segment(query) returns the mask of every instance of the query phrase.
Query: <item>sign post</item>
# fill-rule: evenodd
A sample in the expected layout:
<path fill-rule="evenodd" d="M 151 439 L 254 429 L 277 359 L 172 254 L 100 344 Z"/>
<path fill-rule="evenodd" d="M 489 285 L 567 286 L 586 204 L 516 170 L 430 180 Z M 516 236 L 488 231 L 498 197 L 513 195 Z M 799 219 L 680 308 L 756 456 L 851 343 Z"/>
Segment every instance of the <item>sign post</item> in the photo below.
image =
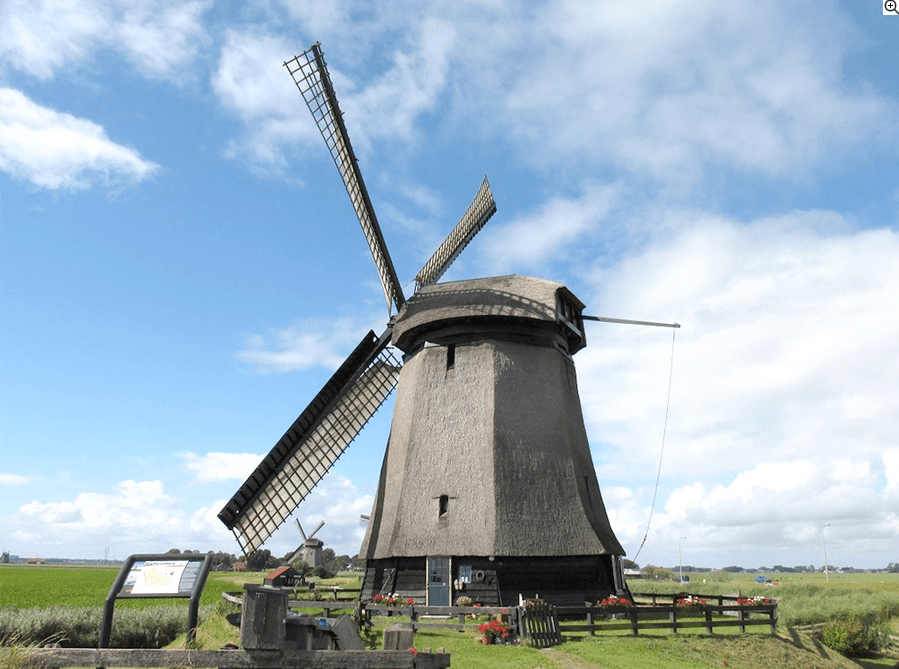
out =
<path fill-rule="evenodd" d="M 136 554 L 127 559 L 105 599 L 104 612 L 98 648 L 109 648 L 115 601 L 122 598 L 189 598 L 188 629 L 188 641 L 195 639 L 198 620 L 199 599 L 206 581 L 211 563 L 211 555 L 153 554 Z"/>

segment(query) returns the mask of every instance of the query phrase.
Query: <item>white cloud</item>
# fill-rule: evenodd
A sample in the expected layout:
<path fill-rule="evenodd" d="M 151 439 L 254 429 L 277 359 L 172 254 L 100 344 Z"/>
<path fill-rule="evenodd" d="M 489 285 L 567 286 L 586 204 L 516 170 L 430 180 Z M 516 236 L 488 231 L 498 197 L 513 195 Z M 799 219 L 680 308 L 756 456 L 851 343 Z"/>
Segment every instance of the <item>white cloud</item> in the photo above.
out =
<path fill-rule="evenodd" d="M 30 0 L 9 0 L 0 5 L 0 53 L 5 61 L 22 71 L 42 79 L 48 79 L 65 64 L 79 61 L 88 57 L 100 36 L 109 26 L 104 6 L 100 3 L 87 3 L 76 0 L 49 0 L 34 2 Z"/>
<path fill-rule="evenodd" d="M 883 452 L 882 457 L 887 486 L 895 495 L 899 495 L 899 448 L 889 448 Z"/>
<path fill-rule="evenodd" d="M 708 2 L 657 2 L 651 6 L 577 0 L 544 3 L 523 44 L 535 41 L 554 45 L 549 55 L 539 49 L 522 53 L 515 73 L 509 73 L 505 113 L 497 116 L 534 150 L 528 154 L 537 160 L 570 163 L 573 159 L 605 163 L 679 183 L 697 177 L 710 163 L 790 178 L 801 178 L 828 153 L 824 149 L 880 141 L 895 142 L 896 135 L 884 122 L 894 105 L 871 93 L 843 87 L 837 78 L 843 59 L 856 40 L 844 17 L 831 7 L 818 8 L 828 19 L 812 23 L 796 15 L 797 9 L 775 2 L 756 3 L 751 13 L 733 13 L 724 5 Z"/>
<path fill-rule="evenodd" d="M 76 495 L 74 499 L 52 502 L 33 501 L 21 506 L 16 514 L 4 516 L 5 540 L 23 554 L 33 553 L 51 557 L 102 557 L 105 547 L 112 547 L 115 553 L 109 556 L 121 558 L 129 554 L 163 552 L 173 547 L 209 550 L 236 550 L 237 545 L 232 536 L 217 517 L 217 513 L 225 504 L 224 500 L 189 512 L 184 501 L 167 493 L 161 480 L 143 481 L 126 480 L 116 484 L 112 493 L 87 492 Z"/>
<path fill-rule="evenodd" d="M 9 0 L 0 5 L 0 60 L 23 72 L 41 79 L 53 78 L 65 68 L 70 69 L 93 57 L 101 48 L 110 47 L 119 51 L 138 71 L 148 76 L 181 79 L 189 74 L 183 67 L 193 61 L 206 38 L 201 16 L 212 3 L 207 0 L 181 3 L 168 0 L 133 0 L 127 3 L 118 3 L 105 0 L 86 1 L 82 0 Z"/>
<path fill-rule="evenodd" d="M 339 318 L 335 319 L 306 319 L 286 328 L 271 330 L 266 336 L 255 334 L 246 339 L 244 349 L 235 355 L 238 360 L 249 365 L 259 374 L 288 372 L 318 367 L 335 370 L 345 359 L 348 354 L 358 343 L 366 329 L 359 327 L 357 319 Z"/>
<path fill-rule="evenodd" d="M 212 78 L 212 86 L 222 105 L 240 118 L 246 127 L 243 136 L 232 141 L 228 150 L 230 157 L 249 156 L 253 166 L 265 169 L 281 169 L 286 165 L 283 149 L 302 141 L 310 141 L 317 135 L 311 120 L 301 116 L 305 112 L 302 98 L 282 63 L 295 55 L 296 46 L 283 37 L 255 29 L 227 30 L 217 68 Z"/>
<path fill-rule="evenodd" d="M 202 456 L 192 453 L 182 453 L 186 468 L 193 473 L 198 482 L 204 483 L 233 480 L 244 481 L 259 464 L 264 456 L 255 454 L 239 453 L 210 452 Z"/>
<path fill-rule="evenodd" d="M 515 158 L 548 173 L 609 166 L 663 181 L 672 194 L 695 184 L 709 169 L 746 171 L 780 179 L 804 180 L 827 159 L 848 148 L 896 146 L 897 134 L 886 120 L 895 115 L 896 105 L 863 86 L 844 86 L 839 77 L 848 54 L 860 42 L 849 21 L 837 7 L 821 6 L 813 23 L 798 6 L 768 1 L 756 5 L 752 13 L 735 13 L 715 2 L 656 2 L 651 7 L 587 0 L 548 0 L 514 12 L 506 3 L 439 3 L 426 7 L 403 2 L 371 7 L 355 3 L 284 3 L 287 13 L 323 42 L 329 68 L 357 150 L 364 155 L 376 137 L 420 149 L 423 117 L 439 106 L 444 119 L 475 139 L 504 147 L 515 145 Z M 298 94 L 285 80 L 280 63 L 308 45 L 291 44 L 268 27 L 228 32 L 214 82 L 223 103 L 242 116 L 247 134 L 232 146 L 233 155 L 249 155 L 258 167 L 284 168 L 283 150 L 315 132 L 311 123 L 299 120 Z"/>
<path fill-rule="evenodd" d="M 151 78 L 170 78 L 177 80 L 189 78 L 192 74 L 184 67 L 195 61 L 199 51 L 208 41 L 203 21 L 203 14 L 212 4 L 211 0 L 184 2 L 168 2 L 164 0 L 145 0 L 141 2 L 130 2 L 123 5 L 122 15 L 115 17 L 116 25 L 113 29 L 115 43 L 136 70 Z"/>
<path fill-rule="evenodd" d="M 157 165 L 144 159 L 134 150 L 113 142 L 102 127 L 88 120 L 79 118 L 38 105 L 17 90 L 0 87 L 0 169 L 18 178 L 26 180 L 41 188 L 78 190 L 88 188 L 97 183 L 108 186 L 147 179 L 158 169 Z"/>
<path fill-rule="evenodd" d="M 30 477 L 12 474 L 8 474 L 0 473 L 0 485 L 17 486 L 26 485 L 32 482 L 32 478 Z"/>
<path fill-rule="evenodd" d="M 407 140 L 415 136 L 414 130 L 421 115 L 434 108 L 441 93 L 447 84 L 451 68 L 450 58 L 455 46 L 455 29 L 451 23 L 435 18 L 426 18 L 412 32 L 417 38 L 412 47 L 405 50 L 398 49 L 393 52 L 390 67 L 384 74 L 358 91 L 347 91 L 345 98 L 338 92 L 342 108 L 353 120 L 353 140 L 362 143 L 373 137 Z"/>
<path fill-rule="evenodd" d="M 38 536 L 53 537 L 54 542 L 80 541 L 86 536 L 106 536 L 129 537 L 136 542 L 142 537 L 149 541 L 153 539 L 177 535 L 182 518 L 174 498 L 166 494 L 161 481 L 141 481 L 126 480 L 118 483 L 113 494 L 91 493 L 80 493 L 73 501 L 53 502 L 45 503 L 34 501 L 20 507 L 20 520 L 18 528 L 12 533 L 14 539 L 24 543 Z"/>
<path fill-rule="evenodd" d="M 765 542 L 765 533 L 778 532 L 776 549 L 799 555 L 800 539 L 831 519 L 852 519 L 872 537 L 868 555 L 886 556 L 886 542 L 895 541 L 895 439 L 892 417 L 899 414 L 894 385 L 899 363 L 893 353 L 899 315 L 884 307 L 899 290 L 899 234 L 889 229 L 852 231 L 836 215 L 826 212 L 797 212 L 746 224 L 698 215 L 692 227 L 673 233 L 590 278 L 596 294 L 579 296 L 604 315 L 681 322 L 684 328 L 676 332 L 672 395 L 654 533 L 669 540 L 679 531 L 693 537 L 694 548 L 707 535 L 706 550 L 714 550 L 715 543 Z M 580 390 L 603 481 L 635 490 L 645 525 L 664 427 L 671 344 L 671 331 L 602 324 L 588 326 L 589 347 L 576 356 Z M 625 530 L 631 542 L 643 535 L 636 519 Z"/>
<path fill-rule="evenodd" d="M 585 185 L 580 197 L 569 197 L 557 196 L 547 200 L 537 211 L 525 215 L 504 225 L 496 225 L 484 231 L 478 245 L 479 252 L 492 273 L 501 274 L 513 268 L 517 271 L 541 269 L 549 259 L 558 257 L 593 235 L 620 195 L 618 187 L 591 183 Z"/>
<path fill-rule="evenodd" d="M 245 125 L 245 136 L 232 144 L 230 150 L 232 157 L 249 155 L 257 167 L 281 169 L 285 164 L 283 149 L 302 141 L 322 142 L 299 94 L 282 64 L 306 48 L 259 28 L 227 31 L 216 73 L 213 78 L 213 86 L 222 104 L 240 117 Z M 409 140 L 419 116 L 434 107 L 448 77 L 450 48 L 454 37 L 452 26 L 435 19 L 426 19 L 414 30 L 422 36 L 408 50 L 395 49 L 388 68 L 381 76 L 359 87 L 332 62 L 328 63 L 329 72 L 334 83 L 342 111 L 351 119 L 351 134 L 354 147 L 364 151 L 372 137 Z"/>

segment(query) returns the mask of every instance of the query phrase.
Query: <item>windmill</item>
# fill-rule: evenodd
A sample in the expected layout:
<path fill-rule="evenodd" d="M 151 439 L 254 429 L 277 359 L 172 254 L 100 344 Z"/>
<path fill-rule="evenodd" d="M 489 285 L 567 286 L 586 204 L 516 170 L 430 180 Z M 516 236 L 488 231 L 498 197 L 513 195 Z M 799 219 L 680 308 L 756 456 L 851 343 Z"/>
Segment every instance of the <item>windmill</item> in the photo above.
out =
<path fill-rule="evenodd" d="M 323 554 L 323 548 L 324 542 L 320 539 L 315 537 L 316 533 L 324 526 L 325 522 L 323 519 L 311 534 L 310 533 L 307 537 L 298 518 L 296 523 L 303 541 L 303 542 L 289 557 L 287 561 L 288 565 L 293 564 L 296 560 L 301 559 L 309 567 L 314 568 L 324 563 Z"/>
<path fill-rule="evenodd" d="M 431 605 L 448 605 L 461 590 L 487 604 L 513 604 L 521 594 L 579 603 L 624 590 L 617 558 L 625 554 L 611 528 L 596 477 L 583 420 L 572 356 L 586 345 L 581 302 L 561 284 L 528 277 L 510 276 L 441 283 L 436 282 L 497 209 L 486 177 L 467 212 L 415 278 L 416 290 L 406 301 L 355 158 L 319 44 L 285 64 L 318 125 L 341 176 L 369 244 L 392 318 L 382 334 L 368 333 L 218 515 L 248 554 L 259 547 L 288 517 L 336 461 L 396 386 L 397 392 L 391 431 L 360 556 L 367 561 L 362 596 L 391 591 Z"/>

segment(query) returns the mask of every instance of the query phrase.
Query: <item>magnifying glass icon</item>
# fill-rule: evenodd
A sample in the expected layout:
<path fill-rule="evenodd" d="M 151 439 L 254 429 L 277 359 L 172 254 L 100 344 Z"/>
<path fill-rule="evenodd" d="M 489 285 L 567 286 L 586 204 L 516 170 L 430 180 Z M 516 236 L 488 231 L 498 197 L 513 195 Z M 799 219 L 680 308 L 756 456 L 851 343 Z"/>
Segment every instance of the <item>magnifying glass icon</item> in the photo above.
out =
<path fill-rule="evenodd" d="M 896 13 L 899 14 L 899 7 L 897 7 L 897 0 L 885 0 L 884 5 L 884 9 L 888 12 Z"/>

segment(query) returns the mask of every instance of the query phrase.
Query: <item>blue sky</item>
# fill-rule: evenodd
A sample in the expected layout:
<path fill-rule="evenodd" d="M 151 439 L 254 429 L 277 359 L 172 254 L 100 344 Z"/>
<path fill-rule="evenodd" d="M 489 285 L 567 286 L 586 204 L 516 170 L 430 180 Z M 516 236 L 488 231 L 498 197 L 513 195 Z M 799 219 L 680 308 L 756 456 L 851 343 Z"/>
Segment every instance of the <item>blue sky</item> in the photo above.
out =
<path fill-rule="evenodd" d="M 0 12 L 0 544 L 21 556 L 114 557 L 173 549 L 240 551 L 215 514 L 368 329 L 381 330 L 387 317 L 377 275 L 336 169 L 282 62 L 320 40 L 369 191 L 402 282 L 411 279 L 468 205 L 486 173 L 499 211 L 444 279 L 518 273 L 566 283 L 595 316 L 681 322 L 674 341 L 670 407 L 665 425 L 672 346 L 671 330 L 590 323 L 587 347 L 575 357 L 591 447 L 613 528 L 632 559 L 645 535 L 665 430 L 659 490 L 640 564 L 686 564 L 716 566 L 822 565 L 824 532 L 829 561 L 837 566 L 880 567 L 899 558 L 899 261 L 899 93 L 895 69 L 899 16 L 886 16 L 878 0 L 755 3 L 546 0 L 536 2 L 268 1 L 251 8 L 235 2 L 6 0 Z M 360 514 L 369 511 L 391 418 L 389 402 L 297 513 L 307 528 L 327 520 L 319 535 L 339 553 L 356 554 L 361 540 Z M 277 556 L 296 548 L 300 535 L 288 524 L 265 544 Z"/>

